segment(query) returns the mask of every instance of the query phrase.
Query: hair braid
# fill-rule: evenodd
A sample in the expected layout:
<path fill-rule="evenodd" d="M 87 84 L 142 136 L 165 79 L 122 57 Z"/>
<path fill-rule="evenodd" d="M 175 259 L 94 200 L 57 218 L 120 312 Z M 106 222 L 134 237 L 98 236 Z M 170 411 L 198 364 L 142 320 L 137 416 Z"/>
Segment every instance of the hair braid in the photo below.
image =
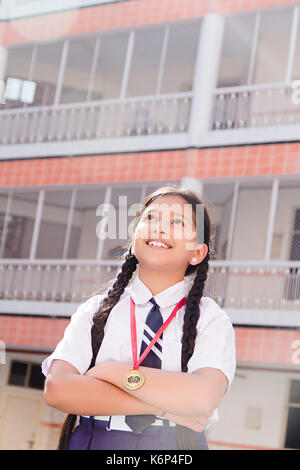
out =
<path fill-rule="evenodd" d="M 106 296 L 102 300 L 99 309 L 93 316 L 93 325 L 91 331 L 91 336 L 92 350 L 93 354 L 89 369 L 93 367 L 104 336 L 104 328 L 110 312 L 119 300 L 130 280 L 137 266 L 138 261 L 135 256 L 131 254 L 131 247 L 128 252 L 124 256 L 125 260 L 122 264 L 120 270 L 114 279 L 112 286 L 108 291 Z M 66 450 L 68 447 L 69 440 L 77 419 L 77 415 L 72 414 L 68 414 L 63 424 L 57 449 L 60 450 Z"/>
<path fill-rule="evenodd" d="M 104 328 L 110 312 L 120 299 L 133 274 L 136 269 L 138 261 L 136 257 L 131 254 L 131 249 L 125 254 L 125 260 L 122 264 L 120 270 L 116 276 L 111 288 L 108 291 L 106 296 L 102 301 L 100 307 L 93 317 L 93 324 L 91 332 L 93 357 L 91 363 L 90 368 L 94 366 L 95 364 L 96 357 L 103 339 L 104 333 Z"/>
<path fill-rule="evenodd" d="M 197 334 L 197 325 L 200 315 L 200 302 L 203 295 L 204 285 L 207 278 L 208 268 L 209 252 L 202 262 L 198 265 L 195 278 L 191 289 L 190 290 L 187 298 L 184 319 L 182 339 L 182 349 L 181 362 L 182 372 L 187 372 L 187 364 L 193 353 Z M 181 450 L 196 450 L 198 449 L 195 437 L 196 437 L 196 433 L 192 429 L 176 424 L 176 437 L 178 445 Z"/>
<path fill-rule="evenodd" d="M 187 364 L 193 353 L 194 349 L 197 332 L 197 325 L 200 314 L 200 301 L 203 295 L 204 286 L 207 278 L 208 266 L 208 262 L 209 254 L 208 254 L 204 261 L 198 265 L 193 285 L 189 292 L 186 303 L 186 307 L 184 319 L 182 341 L 182 371 L 187 373 Z"/>

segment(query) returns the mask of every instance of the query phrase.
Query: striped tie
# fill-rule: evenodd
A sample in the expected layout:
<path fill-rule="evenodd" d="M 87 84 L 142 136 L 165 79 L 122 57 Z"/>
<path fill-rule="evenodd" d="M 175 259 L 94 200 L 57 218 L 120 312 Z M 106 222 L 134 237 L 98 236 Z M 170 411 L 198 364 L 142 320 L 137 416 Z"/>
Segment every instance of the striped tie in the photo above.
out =
<path fill-rule="evenodd" d="M 147 316 L 143 334 L 140 355 L 140 357 L 162 325 L 163 323 L 163 319 L 159 309 L 159 307 L 153 297 L 149 300 L 153 305 Z M 127 424 L 135 433 L 140 434 L 146 428 L 154 422 L 156 418 L 155 415 L 129 415 L 125 417 L 125 421 Z M 155 368 L 161 368 L 162 358 L 162 346 L 163 332 L 140 365 Z"/>

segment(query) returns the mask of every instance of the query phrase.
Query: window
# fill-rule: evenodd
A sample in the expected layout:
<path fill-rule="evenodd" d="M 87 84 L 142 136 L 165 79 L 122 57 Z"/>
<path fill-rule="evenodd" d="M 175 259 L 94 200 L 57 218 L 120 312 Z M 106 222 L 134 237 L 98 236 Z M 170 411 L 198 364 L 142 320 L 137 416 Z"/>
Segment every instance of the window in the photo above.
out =
<path fill-rule="evenodd" d="M 95 44 L 95 38 L 83 39 L 81 39 L 70 41 L 65 71 L 64 73 L 63 86 L 61 93 L 60 102 L 65 103 L 85 101 L 87 99 L 87 95 L 91 70 Z"/>
<path fill-rule="evenodd" d="M 20 47 L 13 47 L 9 49 L 8 53 L 5 76 L 6 92 L 6 103 L 0 107 L 11 108 L 22 107 L 24 103 L 21 98 L 23 83 L 29 79 L 30 67 L 31 67 L 33 51 L 33 46 L 24 46 Z"/>
<path fill-rule="evenodd" d="M 111 235 L 104 240 L 103 259 L 116 259 L 126 251 L 124 247 L 128 242 L 130 225 L 135 217 L 136 211 L 140 205 L 141 197 L 141 188 L 133 188 L 128 187 L 126 188 L 113 188 L 111 198 L 111 203 L 114 207 L 114 211 L 111 215 L 113 219 L 116 215 L 114 227 L 111 231 Z M 107 226 L 104 231 L 108 231 Z"/>
<path fill-rule="evenodd" d="M 162 80 L 161 93 L 172 93 L 190 91 L 193 89 L 193 81 L 198 45 L 199 36 L 201 23 L 197 21 L 196 23 L 177 25 L 171 25 L 170 30 Z"/>
<path fill-rule="evenodd" d="M 245 85 L 248 83 L 248 77 L 251 51 L 253 39 L 255 22 L 255 14 L 245 14 L 241 16 L 228 17 L 225 22 L 224 37 L 218 76 L 218 87 L 236 86 Z"/>
<path fill-rule="evenodd" d="M 235 226 L 234 231 L 232 244 L 231 257 L 232 260 L 262 260 L 265 255 L 265 246 L 267 235 L 272 186 L 268 183 L 246 184 L 240 186 L 236 212 Z"/>
<path fill-rule="evenodd" d="M 295 211 L 294 225 L 293 228 L 292 243 L 290 257 L 291 260 L 300 260 L 300 208 Z"/>
<path fill-rule="evenodd" d="M 286 75 L 292 22 L 292 16 L 293 12 L 292 8 L 284 9 L 278 9 L 261 13 L 260 27 L 254 68 L 253 83 L 284 82 Z"/>
<path fill-rule="evenodd" d="M 298 30 L 296 44 L 294 59 L 293 69 L 292 76 L 292 80 L 299 80 L 300 78 L 300 22 L 298 25 Z"/>
<path fill-rule="evenodd" d="M 127 97 L 146 95 L 151 95 L 156 93 L 156 88 L 158 76 L 161 55 L 164 35 L 164 29 L 152 28 L 150 29 L 136 31 L 132 58 L 127 90 Z"/>
<path fill-rule="evenodd" d="M 300 426 L 300 380 L 291 380 L 290 389 L 288 408 L 288 415 L 286 435 L 285 442 L 285 447 L 293 449 L 300 449 L 300 436 L 299 432 Z"/>
<path fill-rule="evenodd" d="M 286 81 L 287 63 L 289 55 L 293 14 L 293 7 L 279 7 L 261 11 L 257 13 L 245 13 L 241 15 L 233 15 L 227 18 L 225 22 L 224 36 L 218 76 L 218 87 L 237 86 L 246 85 L 251 83 L 256 84 L 282 82 Z M 294 77 L 300 78 L 299 52 L 300 40 L 298 35 L 298 44 L 295 56 Z"/>
<path fill-rule="evenodd" d="M 53 259 L 58 259 L 63 257 L 64 247 L 69 210 L 72 191 L 48 191 L 45 195 L 39 232 L 36 254 L 36 258 Z M 52 243 L 54 239 L 56 243 Z"/>
<path fill-rule="evenodd" d="M 96 70 L 95 77 L 93 81 L 92 94 L 91 99 L 94 100 L 109 99 L 120 98 L 121 88 L 126 55 L 129 33 L 119 33 L 117 34 L 103 35 L 100 39 L 100 48 L 97 59 Z"/>
<path fill-rule="evenodd" d="M 207 206 L 210 215 L 213 222 L 211 238 L 212 240 L 212 244 L 211 248 L 212 252 L 210 259 L 226 259 L 228 242 L 229 230 L 233 200 L 234 186 L 233 184 L 220 184 L 205 184 L 203 188 L 203 195 L 207 202 Z"/>
<path fill-rule="evenodd" d="M 38 389 L 44 389 L 44 377 L 42 373 L 40 364 L 38 364 L 16 361 L 12 361 L 10 368 L 9 376 L 8 381 L 8 385 L 18 386 L 31 388 Z"/>
<path fill-rule="evenodd" d="M 300 300 L 300 272 L 299 268 L 295 267 L 290 267 L 288 275 L 285 280 L 284 289 L 283 295 L 286 300 Z M 290 252 L 290 260 L 295 261 L 300 261 L 300 209 L 296 209 L 294 217 L 294 220 L 292 236 Z"/>
<path fill-rule="evenodd" d="M 34 225 L 36 214 L 36 210 L 38 197 L 38 193 L 28 192 L 18 193 L 13 194 L 11 208 L 7 216 L 7 230 L 5 234 L 5 240 L 3 240 L 4 246 L 4 251 L 3 258 L 27 258 L 29 257 Z"/>
<path fill-rule="evenodd" d="M 70 236 L 70 240 L 68 248 L 67 258 L 96 259 L 99 241 L 96 230 L 100 218 L 96 214 L 97 207 L 104 203 L 105 193 L 105 189 L 92 189 L 88 190 L 78 190 L 75 200 L 71 223 Z"/>
<path fill-rule="evenodd" d="M 33 73 L 31 80 L 37 84 L 34 100 L 32 104 L 34 106 L 52 105 L 54 101 L 59 70 L 62 50 L 63 41 L 38 45 L 36 59 Z"/>

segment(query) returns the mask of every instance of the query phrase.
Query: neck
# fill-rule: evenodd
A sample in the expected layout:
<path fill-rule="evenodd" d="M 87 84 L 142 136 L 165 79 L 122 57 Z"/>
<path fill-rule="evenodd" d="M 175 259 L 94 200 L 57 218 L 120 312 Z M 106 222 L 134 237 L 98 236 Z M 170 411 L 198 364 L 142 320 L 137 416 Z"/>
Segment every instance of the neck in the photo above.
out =
<path fill-rule="evenodd" d="M 168 276 L 166 276 L 166 273 L 158 272 L 157 271 L 153 272 L 148 270 L 143 269 L 139 265 L 139 277 L 142 282 L 147 286 L 154 296 L 168 288 L 184 279 L 184 274 L 176 272 L 172 273 L 168 273 Z"/>

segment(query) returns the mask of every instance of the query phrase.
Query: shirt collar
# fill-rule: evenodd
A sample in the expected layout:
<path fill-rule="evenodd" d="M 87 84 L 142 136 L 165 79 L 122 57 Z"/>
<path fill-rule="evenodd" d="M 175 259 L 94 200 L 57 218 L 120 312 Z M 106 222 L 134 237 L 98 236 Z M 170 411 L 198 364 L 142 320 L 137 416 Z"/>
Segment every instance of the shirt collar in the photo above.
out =
<path fill-rule="evenodd" d="M 185 277 L 183 280 L 176 283 L 154 296 L 149 288 L 143 283 L 139 277 L 137 273 L 136 277 L 132 283 L 127 289 L 127 290 L 134 300 L 135 304 L 144 304 L 148 302 L 153 296 L 159 307 L 164 308 L 178 303 L 182 298 L 187 296 L 189 289 L 187 280 Z"/>

